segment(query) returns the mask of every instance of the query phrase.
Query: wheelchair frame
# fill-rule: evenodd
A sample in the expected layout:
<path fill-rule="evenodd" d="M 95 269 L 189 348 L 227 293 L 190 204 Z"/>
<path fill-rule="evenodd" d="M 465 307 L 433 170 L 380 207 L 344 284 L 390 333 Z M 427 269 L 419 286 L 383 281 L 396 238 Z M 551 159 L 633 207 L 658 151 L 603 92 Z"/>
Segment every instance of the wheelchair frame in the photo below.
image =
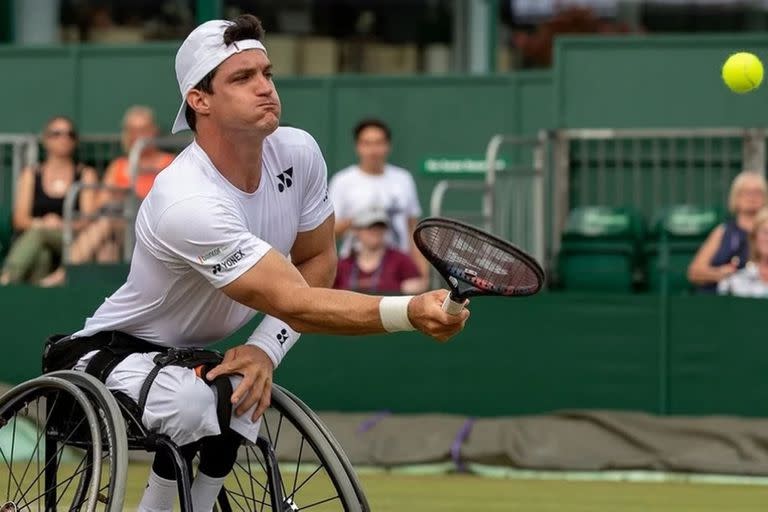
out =
<path fill-rule="evenodd" d="M 64 370 L 49 373 L 16 386 L 0 398 L 0 429 L 7 423 L 11 416 L 9 412 L 28 394 L 45 388 L 64 393 L 84 411 L 90 438 L 102 441 L 80 444 L 93 465 L 79 481 L 76 496 L 84 495 L 73 509 L 89 512 L 100 510 L 115 512 L 123 510 L 127 475 L 128 450 L 143 450 L 149 452 L 165 450 L 173 459 L 177 478 L 179 501 L 182 512 L 191 512 L 191 479 L 186 462 L 177 445 L 166 436 L 150 432 L 143 426 L 138 408 L 134 401 L 125 395 L 110 392 L 99 380 L 83 372 Z M 313 411 L 296 396 L 274 383 L 272 393 L 272 409 L 281 414 L 280 421 L 286 418 L 314 451 L 333 485 L 343 509 L 348 512 L 368 512 L 370 508 L 359 481 L 349 461 L 338 442 Z M 277 512 L 299 510 L 284 485 L 270 434 L 266 436 L 260 434 L 255 446 L 265 462 L 261 465 L 268 481 L 263 493 L 269 494 L 269 503 L 254 501 Z M 46 424 L 45 504 L 45 511 L 56 511 L 56 473 L 59 465 L 54 464 L 57 439 L 55 430 Z M 102 477 L 92 478 L 102 474 L 102 458 L 109 458 L 109 477 L 106 494 L 99 492 Z M 218 511 L 227 512 L 232 510 L 229 498 L 231 491 L 223 487 L 218 499 Z M 68 438 L 61 444 L 78 445 Z"/>

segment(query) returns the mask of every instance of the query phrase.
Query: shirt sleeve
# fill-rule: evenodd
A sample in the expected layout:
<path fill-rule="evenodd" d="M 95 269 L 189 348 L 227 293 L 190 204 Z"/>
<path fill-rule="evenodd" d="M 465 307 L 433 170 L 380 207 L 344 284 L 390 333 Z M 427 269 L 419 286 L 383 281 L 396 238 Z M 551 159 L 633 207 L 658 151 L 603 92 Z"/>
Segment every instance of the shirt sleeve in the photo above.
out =
<path fill-rule="evenodd" d="M 308 135 L 310 142 L 306 150 L 299 158 L 303 159 L 302 166 L 305 171 L 307 179 L 305 184 L 303 201 L 298 229 L 299 232 L 309 231 L 317 227 L 333 213 L 333 207 L 329 195 L 327 180 L 327 166 L 321 151 L 315 140 Z"/>
<path fill-rule="evenodd" d="M 236 205 L 218 198 L 196 196 L 182 200 L 169 207 L 160 217 L 155 230 L 158 244 L 175 259 L 187 264 L 203 276 L 216 288 L 222 288 L 242 275 L 260 260 L 272 248 L 269 244 L 249 232 Z"/>
<path fill-rule="evenodd" d="M 329 196 L 337 219 L 349 218 L 349 215 L 346 211 L 344 199 L 342 192 L 343 188 L 340 183 L 340 175 L 336 174 L 331 179 L 329 185 Z"/>
<path fill-rule="evenodd" d="M 408 189 L 408 193 L 409 203 L 407 206 L 407 213 L 410 218 L 419 218 L 422 214 L 422 210 L 420 204 L 416 185 L 414 179 L 409 173 L 407 177 Z"/>

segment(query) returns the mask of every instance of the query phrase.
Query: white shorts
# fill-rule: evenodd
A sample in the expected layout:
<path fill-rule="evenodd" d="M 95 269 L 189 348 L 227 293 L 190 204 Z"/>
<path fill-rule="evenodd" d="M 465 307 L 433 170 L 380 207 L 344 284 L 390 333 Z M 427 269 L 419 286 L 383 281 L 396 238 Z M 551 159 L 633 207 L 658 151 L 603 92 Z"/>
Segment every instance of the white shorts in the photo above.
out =
<path fill-rule="evenodd" d="M 216 391 L 200 378 L 196 376 L 194 370 L 177 366 L 169 365 L 160 370 L 148 393 L 142 421 L 146 428 L 154 432 L 168 435 L 177 445 L 182 446 L 196 441 L 203 437 L 221 434 L 216 411 Z M 106 385 L 109 390 L 122 392 L 137 402 L 143 384 L 147 376 L 155 366 L 153 359 L 159 352 L 131 354 L 115 367 L 106 380 Z M 261 420 L 250 421 L 256 405 L 240 417 L 235 414 L 236 405 L 233 405 L 230 427 L 252 443 L 256 441 L 259 431 Z M 84 371 L 90 359 L 98 351 L 91 351 L 79 360 L 73 369 Z M 243 378 L 239 376 L 229 376 L 234 390 Z"/>

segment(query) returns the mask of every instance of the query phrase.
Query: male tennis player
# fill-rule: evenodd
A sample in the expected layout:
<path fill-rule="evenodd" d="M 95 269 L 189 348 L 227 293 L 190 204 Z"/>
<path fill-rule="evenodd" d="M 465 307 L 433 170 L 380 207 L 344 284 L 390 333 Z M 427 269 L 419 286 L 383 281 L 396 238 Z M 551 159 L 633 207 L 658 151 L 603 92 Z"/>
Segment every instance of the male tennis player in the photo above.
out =
<path fill-rule="evenodd" d="M 261 40 L 263 32 L 258 18 L 246 14 L 233 21 L 209 21 L 196 28 L 181 45 L 176 57 L 176 74 L 183 99 L 172 132 L 191 128 L 197 137 L 158 178 L 140 209 L 136 223 L 136 245 L 127 282 L 115 292 L 73 337 L 83 342 L 129 335 L 129 339 L 169 347 L 200 347 L 228 336 L 249 321 L 259 311 L 268 314 L 247 342 L 226 352 L 223 363 L 208 373 L 209 378 L 233 374 L 232 415 L 228 428 L 219 428 L 214 392 L 193 370 L 176 366 L 162 367 L 149 389 L 142 419 L 148 428 L 168 435 L 179 445 L 200 451 L 200 465 L 191 489 L 194 511 L 210 511 L 224 480 L 234 463 L 240 436 L 255 442 L 259 429 L 258 418 L 269 405 L 273 370 L 302 331 L 352 335 L 416 329 L 442 341 L 461 331 L 469 312 L 452 317 L 440 309 L 447 291 L 435 291 L 412 297 L 377 297 L 324 288 L 332 284 L 336 262 L 333 210 L 327 195 L 325 161 L 314 139 L 302 130 L 278 127 L 281 107 L 272 79 L 271 65 Z M 108 387 L 138 400 L 147 375 L 155 369 L 154 352 L 129 354 L 104 379 Z M 171 511 L 176 491 L 171 462 L 158 454 L 139 510 Z M 82 357 L 76 367 L 83 370 L 95 358 L 92 350 Z"/>

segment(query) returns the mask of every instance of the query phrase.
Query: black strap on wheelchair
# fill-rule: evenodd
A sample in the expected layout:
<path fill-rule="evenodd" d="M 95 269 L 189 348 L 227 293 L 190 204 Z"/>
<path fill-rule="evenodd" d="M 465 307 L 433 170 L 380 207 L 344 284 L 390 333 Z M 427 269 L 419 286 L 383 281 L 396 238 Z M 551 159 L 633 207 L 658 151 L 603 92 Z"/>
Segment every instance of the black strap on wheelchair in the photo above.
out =
<path fill-rule="evenodd" d="M 193 369 L 200 368 L 200 377 L 210 386 L 216 388 L 217 402 L 217 417 L 222 433 L 229 424 L 229 419 L 231 418 L 232 406 L 230 398 L 233 390 L 231 382 L 227 376 L 219 376 L 211 381 L 207 379 L 206 375 L 210 370 L 221 362 L 222 356 L 218 352 L 199 349 L 183 349 L 169 348 L 163 353 L 159 354 L 154 358 L 155 366 L 147 376 L 141 388 L 138 403 L 139 410 L 143 413 L 151 386 L 162 368 L 172 365 Z"/>
<path fill-rule="evenodd" d="M 193 369 L 200 367 L 200 375 L 208 385 L 216 388 L 217 398 L 217 416 L 222 432 L 228 426 L 232 408 L 231 400 L 232 386 L 228 376 L 220 376 L 210 382 L 204 375 L 222 361 L 222 355 L 215 351 L 199 349 L 182 349 L 159 346 L 119 331 L 105 331 L 86 337 L 74 338 L 64 335 L 54 335 L 46 341 L 43 357 L 43 372 L 72 368 L 78 360 L 88 353 L 97 350 L 84 370 L 104 383 L 113 369 L 129 355 L 136 353 L 160 352 L 154 359 L 155 365 L 146 378 L 141 388 L 138 404 L 140 416 L 143 416 L 149 390 L 162 368 L 172 365 Z"/>

